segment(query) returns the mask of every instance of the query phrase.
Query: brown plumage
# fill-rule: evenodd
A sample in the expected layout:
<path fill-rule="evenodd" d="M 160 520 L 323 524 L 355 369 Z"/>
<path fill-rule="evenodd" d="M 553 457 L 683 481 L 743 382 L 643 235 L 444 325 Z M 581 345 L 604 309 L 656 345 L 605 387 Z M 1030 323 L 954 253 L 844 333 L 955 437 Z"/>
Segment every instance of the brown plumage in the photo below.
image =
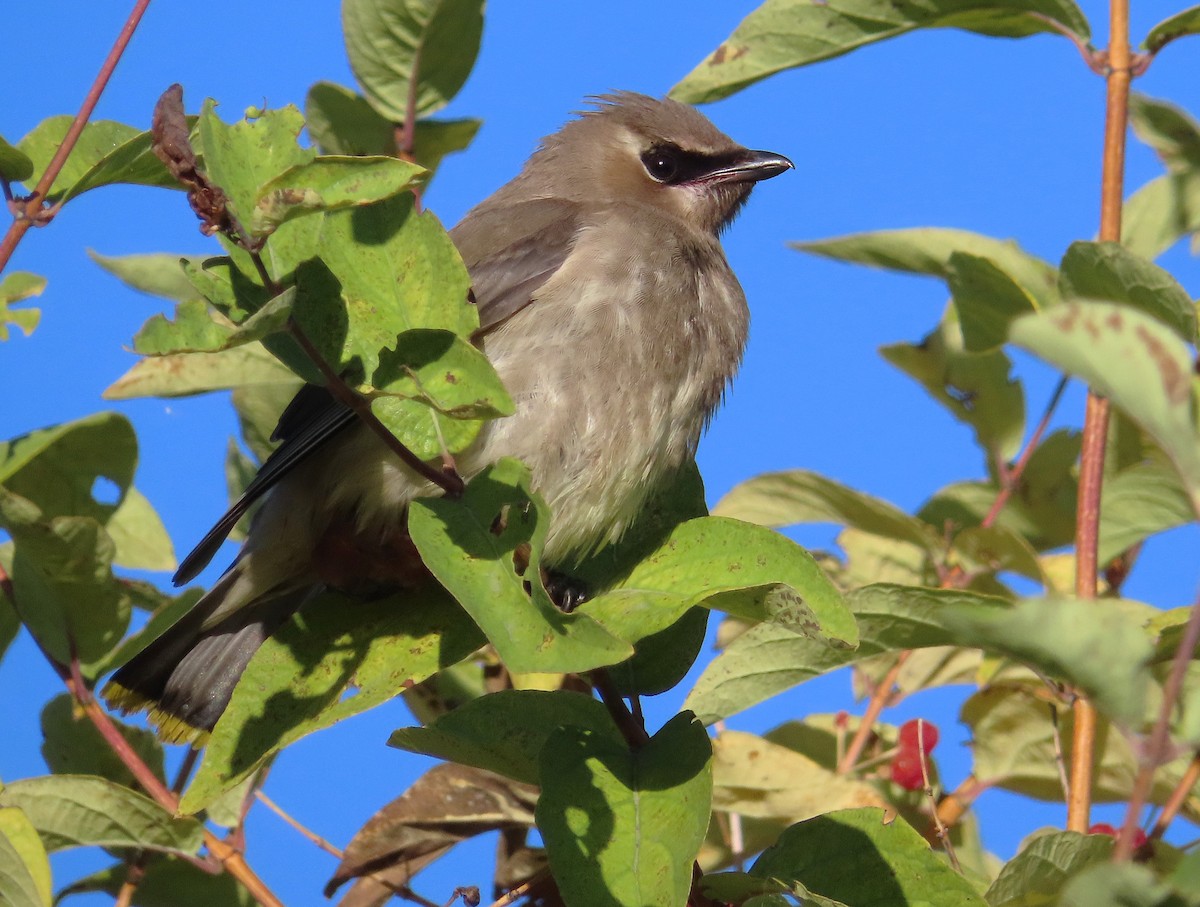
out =
<path fill-rule="evenodd" d="M 748 197 L 753 184 L 792 167 L 787 158 L 738 146 L 690 106 L 624 92 L 607 96 L 542 142 L 519 175 L 474 209 L 450 233 L 472 277 L 481 325 L 476 337 L 516 403 L 516 414 L 489 423 L 456 464 L 467 478 L 504 455 L 523 459 L 553 514 L 542 561 L 561 570 L 622 534 L 658 481 L 689 457 L 741 358 L 749 320 L 744 296 L 717 239 Z M 204 566 L 251 501 L 267 496 L 240 556 L 194 610 L 116 673 L 105 694 L 117 707 L 148 707 L 173 737 L 188 740 L 213 727 L 252 653 L 313 591 L 383 567 L 372 581 L 402 585 L 415 560 L 403 532 L 407 502 L 437 490 L 410 471 L 322 389 L 308 387 L 292 403 L 275 433 L 283 442 L 239 501 L 181 566 L 176 582 L 186 582 Z"/>

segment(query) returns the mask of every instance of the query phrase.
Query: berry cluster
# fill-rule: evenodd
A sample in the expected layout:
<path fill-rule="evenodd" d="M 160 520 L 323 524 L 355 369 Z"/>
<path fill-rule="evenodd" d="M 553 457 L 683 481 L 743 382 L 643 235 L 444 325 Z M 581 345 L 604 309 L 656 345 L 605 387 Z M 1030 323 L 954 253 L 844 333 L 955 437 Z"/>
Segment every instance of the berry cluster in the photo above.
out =
<path fill-rule="evenodd" d="M 939 732 L 935 725 L 922 719 L 914 719 L 904 723 L 899 729 L 897 749 L 890 766 L 890 777 L 895 783 L 908 790 L 918 790 L 925 786 L 925 772 L 922 766 L 922 753 L 927 758 L 939 741 Z"/>

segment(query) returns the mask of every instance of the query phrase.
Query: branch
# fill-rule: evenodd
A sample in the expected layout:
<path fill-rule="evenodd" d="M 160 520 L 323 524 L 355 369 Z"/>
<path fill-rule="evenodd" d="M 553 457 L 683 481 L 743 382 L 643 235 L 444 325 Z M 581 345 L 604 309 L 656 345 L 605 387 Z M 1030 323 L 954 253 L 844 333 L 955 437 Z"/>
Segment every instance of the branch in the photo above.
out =
<path fill-rule="evenodd" d="M 0 244 L 0 272 L 6 267 L 16 247 L 29 228 L 36 222 L 45 223 L 38 218 L 44 200 L 78 140 L 151 0 L 136 0 L 134 6 L 86 95 L 81 107 L 55 154 L 25 204 L 23 213 L 10 227 Z"/>
<path fill-rule="evenodd" d="M 1161 838 L 1170 824 L 1179 812 L 1200 777 L 1200 753 L 1196 753 L 1193 757 L 1181 780 L 1172 793 L 1155 822 L 1148 836 L 1148 840 L 1156 840 Z"/>
<path fill-rule="evenodd" d="M 1111 858 L 1115 861 L 1127 860 L 1132 856 L 1134 835 L 1138 825 L 1138 818 L 1151 789 L 1156 770 L 1170 756 L 1170 719 L 1182 690 L 1191 657 L 1200 641 L 1200 599 L 1193 604 L 1185 630 L 1173 658 L 1170 673 L 1164 688 L 1158 717 L 1142 756 L 1141 764 L 1130 795 L 1124 822 Z M 1190 766 L 1187 775 L 1193 774 Z"/>
<path fill-rule="evenodd" d="M 1040 420 L 1023 451 L 1012 467 L 1004 470 L 1000 489 L 989 510 L 980 523 L 984 529 L 992 526 L 1018 486 L 1029 461 L 1040 442 L 1058 405 L 1068 383 L 1068 378 L 1064 376 L 1055 388 Z"/>
<path fill-rule="evenodd" d="M 61 665 L 42 645 L 41 641 L 31 634 L 34 641 L 51 667 L 62 680 L 75 701 L 113 752 L 151 798 L 173 815 L 177 813 L 178 797 L 161 781 L 132 748 L 94 698 L 81 673 L 78 658 L 73 656 L 70 666 Z M 284 907 L 278 899 L 245 861 L 242 855 L 205 828 L 204 842 L 210 854 L 216 858 L 224 868 L 242 884 L 262 907 Z M 16 600 L 11 579 L 0 565 L 0 588 L 16 608 Z M 185 759 L 184 768 L 190 769 L 189 760 Z"/>
<path fill-rule="evenodd" d="M 874 726 L 888 699 L 904 664 L 911 655 L 911 650 L 902 651 L 890 670 L 874 691 L 854 736 L 838 764 L 836 771 L 840 774 L 847 774 L 854 769 L 873 730 Z"/>
<path fill-rule="evenodd" d="M 1100 241 L 1120 242 L 1125 152 L 1131 72 L 1128 0 L 1110 0 L 1110 43 L 1106 76 L 1107 94 L 1101 193 Z M 1109 401 L 1089 390 L 1084 424 L 1076 525 L 1076 596 L 1083 600 L 1096 599 L 1098 568 L 1097 559 L 1102 482 L 1109 422 Z M 1081 696 L 1074 705 L 1074 727 L 1070 774 L 1070 793 L 1067 828 L 1082 833 L 1089 827 L 1097 716 L 1090 702 Z"/>

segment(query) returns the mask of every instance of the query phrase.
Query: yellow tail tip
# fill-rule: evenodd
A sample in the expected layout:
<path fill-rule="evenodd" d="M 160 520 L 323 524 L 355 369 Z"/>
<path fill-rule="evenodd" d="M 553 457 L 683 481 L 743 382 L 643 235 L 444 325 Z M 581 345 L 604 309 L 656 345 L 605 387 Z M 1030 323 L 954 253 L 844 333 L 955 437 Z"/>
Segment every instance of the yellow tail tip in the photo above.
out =
<path fill-rule="evenodd" d="M 162 710 L 154 700 L 114 682 L 110 680 L 101 691 L 101 696 L 111 708 L 125 714 L 142 711 L 147 712 L 147 720 L 154 728 L 157 736 L 165 743 L 178 744 L 190 744 L 195 750 L 203 747 L 208 741 L 211 733 L 206 729 L 192 726 L 183 719 Z"/>

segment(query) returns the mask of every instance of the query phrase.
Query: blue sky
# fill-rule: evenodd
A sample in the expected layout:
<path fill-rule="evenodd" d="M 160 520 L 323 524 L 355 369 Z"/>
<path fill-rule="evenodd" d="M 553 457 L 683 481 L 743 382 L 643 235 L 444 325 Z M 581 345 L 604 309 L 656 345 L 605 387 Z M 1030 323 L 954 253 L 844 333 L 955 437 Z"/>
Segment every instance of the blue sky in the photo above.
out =
<path fill-rule="evenodd" d="M 807 467 L 911 509 L 941 485 L 983 474 L 970 434 L 876 354 L 881 344 L 918 340 L 935 325 L 947 297 L 940 282 L 853 268 L 799 255 L 784 242 L 875 229 L 931 225 L 1013 238 L 1055 263 L 1071 241 L 1095 236 L 1104 89 L 1068 42 L 1050 36 L 1006 42 L 942 30 L 910 35 L 826 63 L 776 77 L 703 111 L 738 141 L 791 156 L 798 169 L 761 186 L 724 243 L 754 312 L 745 367 L 701 448 L 700 461 L 712 502 L 740 480 L 768 470 Z M 448 225 L 514 174 L 540 137 L 554 130 L 587 95 L 620 88 L 662 95 L 734 28 L 755 2 L 568 3 L 525 0 L 489 6 L 479 63 L 463 91 L 442 115 L 482 117 L 485 124 L 468 152 L 446 160 L 425 201 Z M 129 292 L 86 258 L 86 247 L 110 256 L 153 251 L 192 253 L 212 249 L 179 195 L 142 188 L 93 192 L 69 204 L 51 227 L 27 235 L 11 266 L 48 276 L 41 326 L 33 337 L 0 345 L 0 437 L 109 408 L 99 393 L 133 363 L 129 338 L 163 302 Z M 229 120 L 251 105 L 302 104 L 309 84 L 324 79 L 351 84 L 335 2 L 215 2 L 198 14 L 195 5 L 153 4 L 96 113 L 146 127 L 156 97 L 172 82 L 182 82 L 190 111 L 212 96 Z M 396 702 L 300 743 L 280 759 L 267 785 L 270 796 L 339 845 L 424 764 L 382 745 L 390 729 L 410 722 Z M 214 397 L 118 404 L 137 426 L 142 450 L 138 484 L 161 512 L 180 552 L 186 551 L 224 509 L 224 445 L 237 428 L 226 399 Z M 127 5 L 45 0 L 24 6 L 23 32 L 49 36 L 44 49 L 0 54 L 0 133 L 15 142 L 45 116 L 74 112 L 124 17 Z M 52 677 L 23 640 L 0 665 L 0 778 L 42 773 L 35 702 L 46 697 Z M 288 904 L 314 903 L 334 863 L 263 810 L 249 823 L 250 860 Z M 1125 591 L 1162 607 L 1186 604 L 1195 596 L 1197 531 L 1189 527 L 1151 543 Z M 808 685 L 729 722 L 734 727 L 758 731 L 810 712 L 853 707 L 844 675 Z M 980 804 L 987 845 L 1005 857 L 1036 825 L 1062 823 L 1062 811 L 991 793 Z M 1200 113 L 1200 80 L 1194 78 L 1199 39 L 1171 45 L 1134 88 Z M 897 721 L 920 714 L 943 724 L 942 776 L 954 784 L 970 769 L 962 731 L 949 728 L 962 693 L 950 690 L 911 699 L 885 717 Z M 485 884 L 490 841 L 421 888 L 438 901 L 456 884 Z M 1031 414 L 1039 413 L 1054 383 L 1047 369 L 1018 356 Z M 1131 191 L 1161 171 L 1151 152 L 1131 141 L 1126 187 Z M 1200 290 L 1200 266 L 1178 247 L 1162 259 L 1194 296 Z M 1183 5 L 1135 3 L 1135 37 Z M 1083 392 L 1073 387 L 1060 408 L 1062 425 L 1080 423 Z M 1099 2 L 1082 3 L 1103 45 L 1106 11 Z M 661 722 L 677 708 L 683 692 L 662 697 L 650 715 Z M 796 534 L 807 544 L 830 546 L 834 532 L 818 527 Z M 69 857 L 58 881 L 100 859 Z"/>

